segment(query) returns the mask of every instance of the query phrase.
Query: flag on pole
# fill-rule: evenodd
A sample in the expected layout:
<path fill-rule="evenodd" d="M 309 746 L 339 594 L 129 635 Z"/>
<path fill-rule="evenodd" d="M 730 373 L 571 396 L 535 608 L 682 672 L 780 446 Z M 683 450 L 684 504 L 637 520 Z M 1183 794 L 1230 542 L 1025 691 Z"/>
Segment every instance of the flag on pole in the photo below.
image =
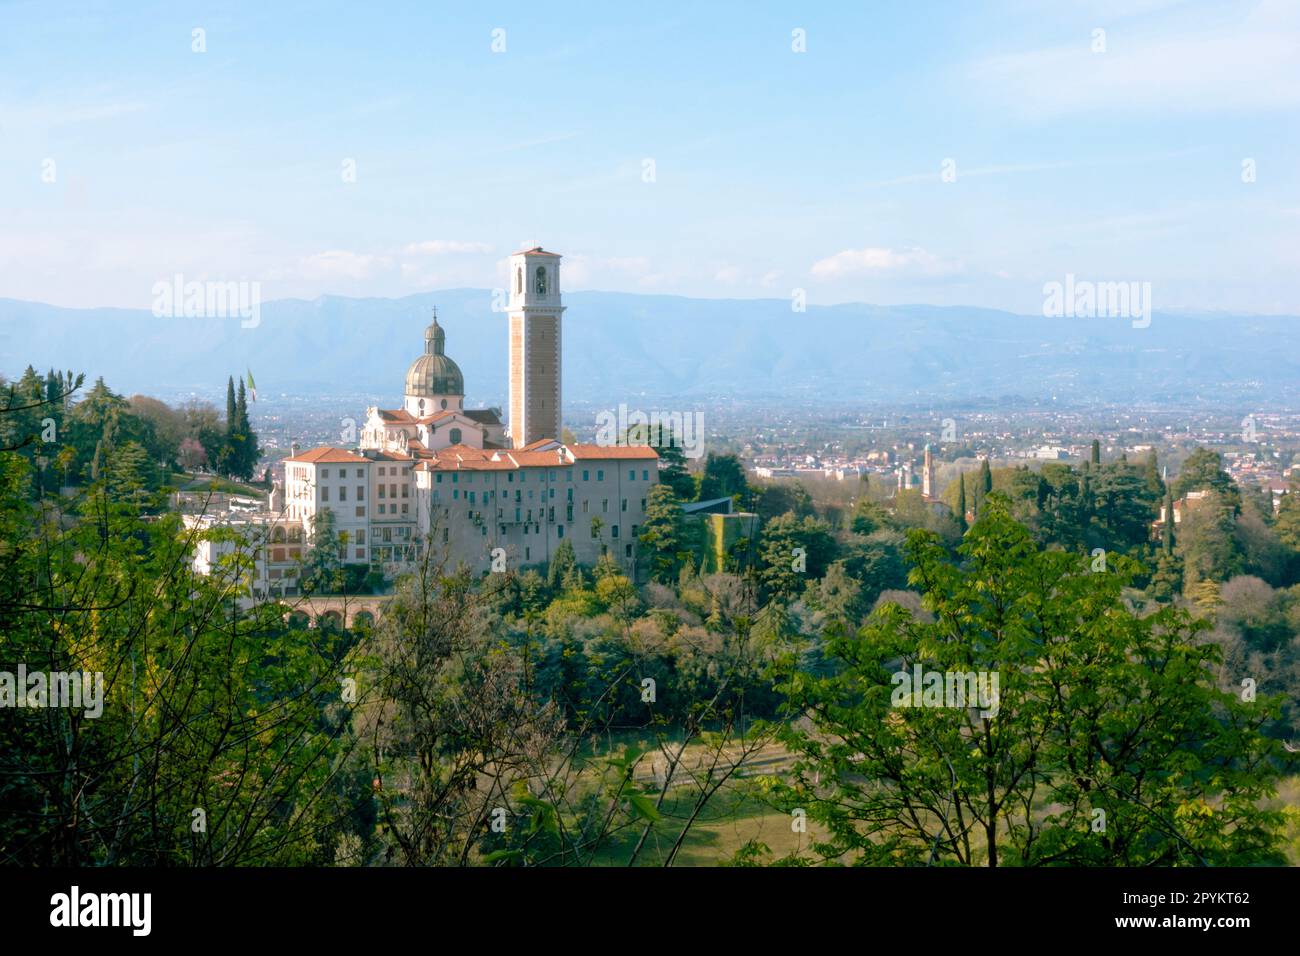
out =
<path fill-rule="evenodd" d="M 257 398 L 257 392 L 253 377 L 249 368 L 247 376 L 247 383 L 253 401 L 256 402 Z"/>

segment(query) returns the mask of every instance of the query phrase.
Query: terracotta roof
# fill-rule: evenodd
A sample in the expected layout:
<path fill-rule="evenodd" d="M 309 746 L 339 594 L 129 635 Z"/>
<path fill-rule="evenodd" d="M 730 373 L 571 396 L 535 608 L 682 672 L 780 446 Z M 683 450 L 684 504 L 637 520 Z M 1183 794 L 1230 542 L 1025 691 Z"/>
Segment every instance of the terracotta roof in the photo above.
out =
<path fill-rule="evenodd" d="M 414 423 L 415 419 L 404 409 L 389 410 L 383 409 L 377 409 L 379 416 L 386 422 Z"/>
<path fill-rule="evenodd" d="M 549 446 L 554 447 L 560 444 L 557 439 L 549 438 L 542 438 L 535 441 L 524 446 L 523 450 L 536 450 L 545 448 Z"/>
<path fill-rule="evenodd" d="M 344 449 L 327 446 L 322 446 L 286 459 L 286 461 L 309 463 L 368 463 L 368 459 L 355 454 Z"/>
<path fill-rule="evenodd" d="M 575 460 L 625 460 L 658 459 L 657 453 L 652 447 L 644 445 L 610 446 L 574 443 L 565 446 Z"/>
<path fill-rule="evenodd" d="M 554 467 L 568 464 L 559 450 L 534 450 L 518 449 L 498 453 L 503 457 L 507 457 L 515 461 L 522 467 L 536 467 L 541 466 Z"/>
<path fill-rule="evenodd" d="M 413 460 L 412 456 L 389 451 L 371 450 L 364 451 L 365 457 L 375 460 L 408 462 Z"/>
<path fill-rule="evenodd" d="M 417 423 L 425 425 L 433 424 L 443 419 L 458 415 L 454 410 L 443 410 L 416 420 Z"/>
<path fill-rule="evenodd" d="M 496 425 L 501 423 L 498 410 L 493 409 L 476 409 L 472 410 L 467 410 L 462 413 L 466 417 L 480 424 Z"/>
<path fill-rule="evenodd" d="M 552 252 L 546 251 L 539 246 L 538 246 L 525 250 L 520 250 L 512 255 L 516 255 L 526 254 L 530 255 L 537 255 L 560 258 L 560 255 Z"/>

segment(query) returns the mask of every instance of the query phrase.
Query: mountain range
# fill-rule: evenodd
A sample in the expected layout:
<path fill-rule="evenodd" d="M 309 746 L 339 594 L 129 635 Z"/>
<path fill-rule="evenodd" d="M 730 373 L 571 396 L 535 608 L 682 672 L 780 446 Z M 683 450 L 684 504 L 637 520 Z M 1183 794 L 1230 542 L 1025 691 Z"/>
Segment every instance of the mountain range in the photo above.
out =
<path fill-rule="evenodd" d="M 809 307 L 798 313 L 787 299 L 706 299 L 593 291 L 565 293 L 563 376 L 566 400 L 608 404 L 670 398 L 889 404 L 1021 399 L 1075 403 L 1196 401 L 1263 406 L 1295 400 L 1300 389 L 1300 322 L 1297 317 L 1156 312 L 1146 329 L 1120 318 L 1047 318 L 979 308 L 850 304 Z M 423 332 L 434 306 L 446 331 L 446 350 L 466 375 L 467 404 L 504 405 L 506 396 L 506 316 L 494 311 L 491 291 L 461 288 L 388 299 L 327 296 L 262 303 L 258 325 L 246 328 L 237 318 L 156 318 L 149 310 L 75 309 L 0 298 L 0 373 L 13 378 L 28 364 L 85 371 L 91 380 L 101 375 L 119 393 L 220 394 L 227 375 L 251 370 L 263 393 L 295 395 L 366 394 L 396 402 L 405 369 L 423 348 Z"/>

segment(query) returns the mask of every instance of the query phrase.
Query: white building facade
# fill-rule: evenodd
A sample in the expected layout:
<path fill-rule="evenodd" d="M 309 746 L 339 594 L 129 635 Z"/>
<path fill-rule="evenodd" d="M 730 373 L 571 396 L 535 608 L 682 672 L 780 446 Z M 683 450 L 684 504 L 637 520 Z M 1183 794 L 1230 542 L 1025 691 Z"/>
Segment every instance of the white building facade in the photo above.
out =
<path fill-rule="evenodd" d="M 578 562 L 590 565 L 607 553 L 633 575 L 637 570 L 637 548 L 650 489 L 658 479 L 658 455 L 648 446 L 564 444 L 560 441 L 561 296 L 559 290 L 559 256 L 538 247 L 512 256 L 509 315 L 510 429 L 501 421 L 499 409 L 465 410 L 463 375 L 446 353 L 446 334 L 434 316 L 424 335 L 424 349 L 407 370 L 400 408 L 369 407 L 356 450 L 324 445 L 286 458 L 284 485 L 273 490 L 267 512 L 216 522 L 240 530 L 262 565 L 255 588 L 273 596 L 299 594 L 295 570 L 323 512 L 330 512 L 342 563 L 368 565 L 392 578 L 427 555 L 451 569 L 462 564 L 478 572 L 545 564 L 564 540 L 572 543 Z M 195 568 L 209 574 L 218 557 L 205 543 Z M 195 529 L 213 526 L 213 516 L 186 516 Z"/>

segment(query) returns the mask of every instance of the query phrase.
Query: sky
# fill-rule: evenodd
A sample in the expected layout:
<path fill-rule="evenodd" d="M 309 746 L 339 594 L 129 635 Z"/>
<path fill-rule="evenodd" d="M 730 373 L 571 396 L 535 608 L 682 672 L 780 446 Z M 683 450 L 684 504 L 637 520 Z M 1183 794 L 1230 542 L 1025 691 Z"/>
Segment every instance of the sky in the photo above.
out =
<path fill-rule="evenodd" d="M 70 306 L 148 308 L 160 280 L 258 281 L 262 298 L 405 295 L 443 288 L 504 286 L 508 253 L 537 243 L 564 255 L 564 287 L 707 297 L 785 299 L 801 289 L 808 302 L 934 303 L 1039 312 L 1048 281 L 1150 281 L 1154 308 L 1300 314 L 1300 3 L 1170 0 L 794 3 L 518 4 L 382 3 L 67 4 L 0 0 L 0 296 Z"/>

